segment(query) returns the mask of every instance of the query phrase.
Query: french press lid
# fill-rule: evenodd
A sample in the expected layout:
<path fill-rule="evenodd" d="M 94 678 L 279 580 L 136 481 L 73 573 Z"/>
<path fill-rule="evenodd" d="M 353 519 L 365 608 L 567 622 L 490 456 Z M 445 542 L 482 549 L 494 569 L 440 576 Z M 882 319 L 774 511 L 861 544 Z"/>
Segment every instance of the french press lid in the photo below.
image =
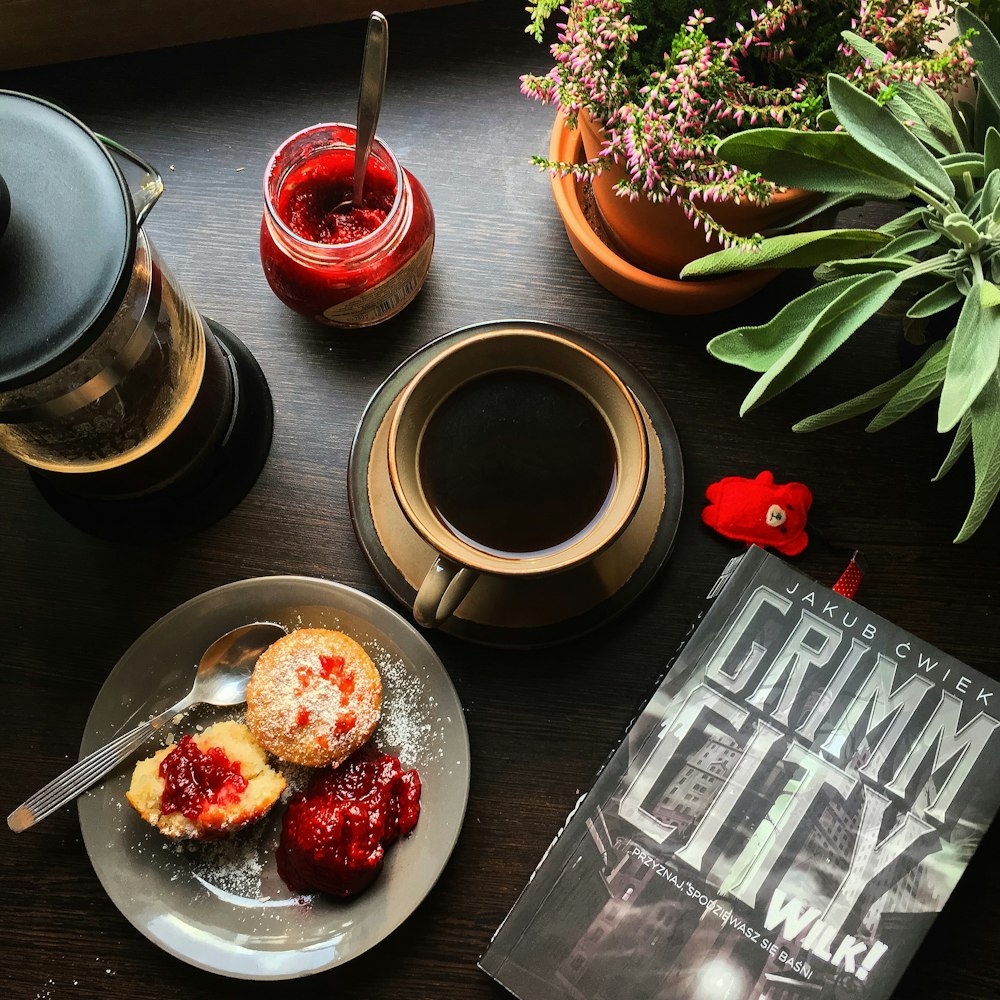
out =
<path fill-rule="evenodd" d="M 0 89 L 0 173 L 10 202 L 6 229 L 0 224 L 0 392 L 33 383 L 55 372 L 85 351 L 104 331 L 124 297 L 132 272 L 136 248 L 137 218 L 131 194 L 122 172 L 101 140 L 75 117 L 50 103 L 28 95 Z"/>

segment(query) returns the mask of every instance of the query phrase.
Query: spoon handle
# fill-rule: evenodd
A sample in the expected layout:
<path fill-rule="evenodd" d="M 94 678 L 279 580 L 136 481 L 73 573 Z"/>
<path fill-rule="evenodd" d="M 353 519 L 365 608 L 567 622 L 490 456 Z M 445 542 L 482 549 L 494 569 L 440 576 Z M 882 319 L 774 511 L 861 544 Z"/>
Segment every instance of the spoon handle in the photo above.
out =
<path fill-rule="evenodd" d="M 388 47 L 388 24 L 384 15 L 374 10 L 370 16 L 366 38 L 359 92 L 353 185 L 353 204 L 355 208 L 361 208 L 367 164 L 380 113 L 387 69 Z"/>
<path fill-rule="evenodd" d="M 182 702 L 138 725 L 82 759 L 47 784 L 18 807 L 7 818 L 8 828 L 17 833 L 24 831 L 77 797 L 106 775 L 118 764 L 127 758 L 169 719 L 193 703 L 186 697 Z"/>

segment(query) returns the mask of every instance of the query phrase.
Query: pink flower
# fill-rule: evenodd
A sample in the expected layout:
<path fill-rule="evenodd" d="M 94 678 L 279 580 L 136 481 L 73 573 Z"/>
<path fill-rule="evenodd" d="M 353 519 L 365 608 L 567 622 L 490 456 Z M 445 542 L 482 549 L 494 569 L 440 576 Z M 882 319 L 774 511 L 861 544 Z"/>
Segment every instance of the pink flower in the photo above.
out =
<path fill-rule="evenodd" d="M 731 238 L 707 213 L 705 207 L 722 201 L 767 203 L 776 186 L 716 159 L 714 152 L 720 138 L 738 129 L 774 123 L 803 130 L 814 126 L 822 107 L 822 80 L 801 78 L 785 90 L 755 83 L 754 66 L 794 59 L 799 37 L 810 30 L 806 0 L 763 0 L 763 6 L 749 9 L 749 24 L 735 23 L 736 37 L 710 38 L 706 29 L 716 21 L 701 8 L 693 9 L 658 69 L 644 78 L 630 76 L 629 49 L 640 35 L 624 0 L 568 0 L 556 43 L 551 47 L 554 65 L 545 76 L 523 76 L 519 82 L 522 94 L 561 107 L 572 123 L 584 110 L 604 126 L 608 139 L 593 163 L 580 165 L 576 173 L 587 178 L 610 163 L 620 163 L 627 177 L 617 188 L 624 197 L 677 200 L 697 225 L 724 243 Z M 956 42 L 935 60 L 926 58 L 919 46 L 936 23 L 925 0 L 855 0 L 843 23 L 887 53 L 885 64 L 874 67 L 845 44 L 838 45 L 836 70 L 873 94 L 892 82 L 903 79 L 947 89 L 955 82 L 967 78 L 974 64 L 969 50 Z M 572 165 L 554 165 L 553 169 L 577 169 Z"/>

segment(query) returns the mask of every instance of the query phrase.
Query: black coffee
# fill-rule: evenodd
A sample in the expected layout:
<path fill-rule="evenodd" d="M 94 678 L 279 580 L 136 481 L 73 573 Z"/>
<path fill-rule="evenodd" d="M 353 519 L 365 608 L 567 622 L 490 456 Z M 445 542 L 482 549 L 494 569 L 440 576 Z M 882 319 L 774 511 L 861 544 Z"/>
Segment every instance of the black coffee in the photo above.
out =
<path fill-rule="evenodd" d="M 556 377 L 523 370 L 505 370 L 478 376 L 451 393 L 431 416 L 420 444 L 419 473 L 428 502 L 448 528 L 478 548 L 500 554 L 537 554 L 562 547 L 592 525 L 608 503 L 616 480 L 616 456 L 610 429 L 602 415 L 580 391 Z"/>

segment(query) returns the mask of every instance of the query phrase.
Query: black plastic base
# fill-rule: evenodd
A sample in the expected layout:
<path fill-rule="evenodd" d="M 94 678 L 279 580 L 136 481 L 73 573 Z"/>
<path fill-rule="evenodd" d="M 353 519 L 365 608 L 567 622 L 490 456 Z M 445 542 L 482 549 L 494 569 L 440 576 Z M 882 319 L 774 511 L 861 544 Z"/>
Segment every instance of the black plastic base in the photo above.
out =
<path fill-rule="evenodd" d="M 82 479 L 91 479 L 85 474 L 57 474 L 34 470 L 30 473 L 41 495 L 62 517 L 81 530 L 108 540 L 139 542 L 187 535 L 211 525 L 238 504 L 256 482 L 268 455 L 273 433 L 273 405 L 270 390 L 259 364 L 245 345 L 227 328 L 205 316 L 205 322 L 215 336 L 231 372 L 234 391 L 232 417 L 219 445 L 195 466 L 161 489 L 126 498 L 94 495 L 91 484 L 81 493 Z"/>

